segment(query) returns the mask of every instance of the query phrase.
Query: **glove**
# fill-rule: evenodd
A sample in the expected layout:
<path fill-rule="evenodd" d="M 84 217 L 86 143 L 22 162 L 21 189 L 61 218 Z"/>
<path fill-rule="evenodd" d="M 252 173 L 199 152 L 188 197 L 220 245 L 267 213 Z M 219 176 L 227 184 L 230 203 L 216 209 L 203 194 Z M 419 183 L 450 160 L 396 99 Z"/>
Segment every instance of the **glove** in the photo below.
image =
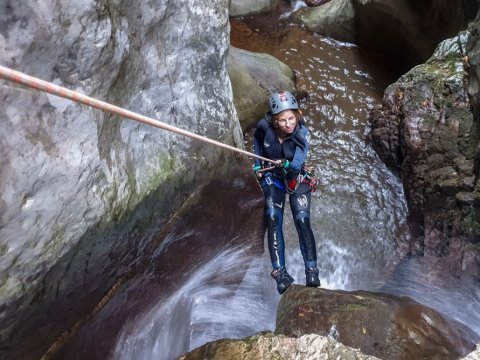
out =
<path fill-rule="evenodd" d="M 258 165 L 253 165 L 253 167 L 252 168 L 255 173 L 255 174 L 257 178 L 261 178 L 262 177 L 262 173 L 258 171 L 262 169 L 262 166 Z"/>
<path fill-rule="evenodd" d="M 275 164 L 275 166 L 279 168 L 288 169 L 290 164 L 290 162 L 289 161 L 285 159 L 286 160 L 281 160 L 281 162 Z"/>

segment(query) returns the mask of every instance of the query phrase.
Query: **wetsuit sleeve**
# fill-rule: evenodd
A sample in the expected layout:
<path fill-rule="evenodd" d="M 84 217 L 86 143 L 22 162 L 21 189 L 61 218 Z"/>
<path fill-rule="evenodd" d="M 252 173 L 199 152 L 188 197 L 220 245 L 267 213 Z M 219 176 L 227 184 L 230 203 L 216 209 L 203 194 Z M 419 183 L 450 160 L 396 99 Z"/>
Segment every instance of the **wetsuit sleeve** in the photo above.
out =
<path fill-rule="evenodd" d="M 294 156 L 289 166 L 293 170 L 298 172 L 301 170 L 302 166 L 306 160 L 309 148 L 309 144 L 308 137 L 309 139 L 308 129 L 304 125 L 301 129 L 301 133 L 299 134 L 302 139 L 301 141 L 303 146 L 296 146 Z"/>
<path fill-rule="evenodd" d="M 264 139 L 264 131 L 261 122 L 263 121 L 261 120 L 257 123 L 257 127 L 255 131 L 253 140 L 254 152 L 256 155 L 263 156 L 263 144 L 262 146 Z M 255 166 L 261 166 L 263 162 L 259 159 L 255 159 Z"/>

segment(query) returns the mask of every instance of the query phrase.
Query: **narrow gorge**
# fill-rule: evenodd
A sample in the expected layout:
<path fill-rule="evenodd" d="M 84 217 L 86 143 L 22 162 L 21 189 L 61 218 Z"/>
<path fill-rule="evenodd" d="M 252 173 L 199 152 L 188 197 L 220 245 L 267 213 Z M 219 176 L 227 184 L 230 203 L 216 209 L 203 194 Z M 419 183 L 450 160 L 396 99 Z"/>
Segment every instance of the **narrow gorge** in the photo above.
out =
<path fill-rule="evenodd" d="M 478 358 L 480 335 L 480 226 L 479 33 L 478 0 L 413 1 L 361 0 L 300 1 L 272 0 L 150 0 L 134 4 L 121 0 L 98 0 L 49 2 L 0 0 L 0 64 L 231 146 L 252 152 L 252 131 L 257 120 L 266 112 L 269 93 L 286 88 L 297 96 L 311 134 L 310 163 L 321 181 L 313 196 L 312 225 L 316 238 L 322 289 L 308 289 L 303 286 L 303 264 L 292 219 L 284 219 L 289 265 L 296 284 L 280 297 L 274 288 L 263 229 L 263 195 L 246 156 L 0 79 L 0 153 L 0 358 L 5 359 L 274 359 L 351 359 Z"/>

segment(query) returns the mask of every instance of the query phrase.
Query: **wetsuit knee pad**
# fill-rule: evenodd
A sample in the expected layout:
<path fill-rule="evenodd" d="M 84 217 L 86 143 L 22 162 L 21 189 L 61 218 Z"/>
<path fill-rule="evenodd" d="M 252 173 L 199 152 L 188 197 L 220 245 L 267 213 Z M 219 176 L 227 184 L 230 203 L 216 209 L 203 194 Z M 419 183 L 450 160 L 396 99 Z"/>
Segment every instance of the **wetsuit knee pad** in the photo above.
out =
<path fill-rule="evenodd" d="M 299 211 L 295 216 L 295 222 L 297 225 L 298 226 L 310 228 L 310 213 L 306 211 Z"/>
<path fill-rule="evenodd" d="M 271 206 L 273 207 L 267 207 L 265 210 L 265 216 L 269 224 L 273 221 L 278 224 L 282 221 L 283 217 L 283 211 L 279 208 L 275 207 Z"/>
<path fill-rule="evenodd" d="M 277 215 L 272 212 L 271 213 L 266 215 L 266 218 L 267 224 L 269 228 L 275 226 L 276 226 L 279 224 L 279 220 Z"/>
<path fill-rule="evenodd" d="M 285 249 L 283 235 L 282 231 L 281 216 L 274 210 L 267 213 L 266 216 L 269 252 L 273 268 L 280 267 L 285 267 L 285 254 L 284 256 Z"/>

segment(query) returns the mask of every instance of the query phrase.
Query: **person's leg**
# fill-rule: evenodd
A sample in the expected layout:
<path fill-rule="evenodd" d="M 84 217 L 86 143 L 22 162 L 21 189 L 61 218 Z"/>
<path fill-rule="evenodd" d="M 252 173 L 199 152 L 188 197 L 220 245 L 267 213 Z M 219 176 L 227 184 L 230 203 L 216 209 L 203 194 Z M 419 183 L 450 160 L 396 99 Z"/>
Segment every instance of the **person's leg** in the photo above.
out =
<path fill-rule="evenodd" d="M 307 286 L 320 286 L 320 282 L 318 276 L 319 272 L 317 266 L 317 259 L 315 239 L 310 223 L 311 192 L 308 191 L 303 193 L 295 193 L 290 196 L 290 205 L 295 224 L 299 239 L 300 247 L 304 262 L 305 268 Z"/>
<path fill-rule="evenodd" d="M 273 184 L 262 184 L 262 188 L 265 196 L 265 217 L 267 228 L 268 247 L 273 270 L 271 275 L 277 281 L 277 291 L 281 294 L 289 287 L 294 280 L 287 272 L 285 266 L 285 247 L 282 228 L 285 199 L 285 192 Z"/>
<path fill-rule="evenodd" d="M 285 249 L 282 226 L 285 200 L 285 194 L 279 189 L 274 184 L 262 186 L 265 196 L 265 217 L 267 228 L 268 245 L 272 266 L 274 268 L 280 268 L 285 266 Z"/>

